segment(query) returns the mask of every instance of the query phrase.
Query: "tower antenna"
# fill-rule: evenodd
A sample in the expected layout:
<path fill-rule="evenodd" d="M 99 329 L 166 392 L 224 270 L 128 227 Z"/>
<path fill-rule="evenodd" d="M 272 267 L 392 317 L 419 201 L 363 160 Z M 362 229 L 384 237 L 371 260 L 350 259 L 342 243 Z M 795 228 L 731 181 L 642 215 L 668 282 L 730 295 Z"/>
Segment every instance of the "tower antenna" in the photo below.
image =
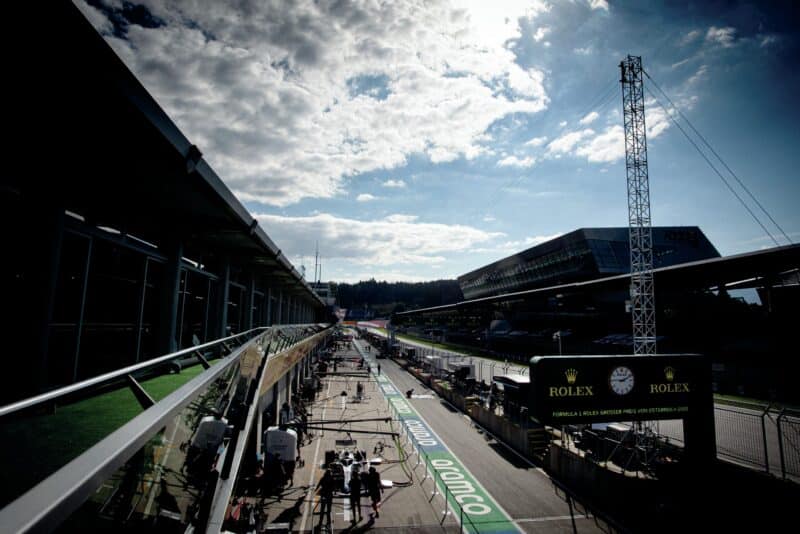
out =
<path fill-rule="evenodd" d="M 628 55 L 620 64 L 624 123 L 629 226 L 631 284 L 630 288 L 634 354 L 656 354 L 656 324 L 653 267 L 652 229 L 651 222 L 643 82 L 643 71 L 641 57 Z"/>

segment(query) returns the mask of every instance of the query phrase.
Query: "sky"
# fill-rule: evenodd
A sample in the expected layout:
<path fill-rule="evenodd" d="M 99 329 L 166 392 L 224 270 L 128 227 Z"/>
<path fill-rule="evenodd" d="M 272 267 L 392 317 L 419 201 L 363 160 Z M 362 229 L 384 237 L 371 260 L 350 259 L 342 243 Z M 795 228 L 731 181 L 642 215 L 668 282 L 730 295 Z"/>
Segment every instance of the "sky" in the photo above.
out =
<path fill-rule="evenodd" d="M 319 243 L 323 280 L 350 282 L 369 279 L 417 281 L 451 278 L 580 227 L 627 226 L 626 174 L 619 63 L 627 54 L 641 56 L 645 70 L 646 122 L 653 225 L 699 225 L 723 256 L 800 241 L 800 115 L 795 97 L 800 93 L 800 19 L 792 2 L 559 0 L 398 1 L 242 0 L 236 2 L 75 0 L 76 4 L 296 267 L 313 279 L 315 249 Z M 771 234 L 771 238 L 676 126 L 676 122 L 702 147 L 698 131 L 723 161 L 704 148 L 707 157 Z"/>

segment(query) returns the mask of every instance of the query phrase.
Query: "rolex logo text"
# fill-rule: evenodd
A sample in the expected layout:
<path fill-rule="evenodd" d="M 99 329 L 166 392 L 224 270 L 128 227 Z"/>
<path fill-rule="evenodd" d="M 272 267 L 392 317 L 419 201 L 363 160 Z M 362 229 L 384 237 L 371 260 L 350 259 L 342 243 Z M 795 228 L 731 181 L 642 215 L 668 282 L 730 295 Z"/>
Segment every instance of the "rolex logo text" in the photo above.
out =
<path fill-rule="evenodd" d="M 578 370 L 571 368 L 566 370 L 564 374 L 568 385 L 557 387 L 553 386 L 549 387 L 549 397 L 574 397 L 593 396 L 593 386 L 581 386 L 575 385 L 578 375 Z"/>

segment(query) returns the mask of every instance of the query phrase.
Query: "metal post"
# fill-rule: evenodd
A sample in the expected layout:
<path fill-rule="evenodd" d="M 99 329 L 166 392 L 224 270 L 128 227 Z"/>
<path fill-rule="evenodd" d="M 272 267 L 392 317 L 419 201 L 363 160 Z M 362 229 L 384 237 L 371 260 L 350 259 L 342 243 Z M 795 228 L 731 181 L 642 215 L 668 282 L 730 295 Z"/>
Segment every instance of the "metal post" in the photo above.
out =
<path fill-rule="evenodd" d="M 766 432 L 766 426 L 765 419 L 769 411 L 770 407 L 769 404 L 763 413 L 762 413 L 761 417 L 762 435 L 764 452 L 765 470 L 768 474 L 770 471 L 768 456 L 768 448 Z"/>
<path fill-rule="evenodd" d="M 178 291 L 179 310 L 176 317 L 176 333 L 175 337 L 177 342 L 176 350 L 183 347 L 181 347 L 183 336 L 183 324 L 184 326 L 186 300 L 190 294 L 188 291 L 189 279 L 190 274 L 188 270 L 181 268 L 180 271 Z M 181 281 L 184 283 L 181 285 Z"/>
<path fill-rule="evenodd" d="M 222 275 L 219 281 L 220 285 L 219 290 L 219 304 L 220 308 L 219 319 L 219 329 L 218 333 L 220 337 L 227 337 L 227 325 L 228 305 L 230 285 L 230 261 L 226 258 L 223 262 L 222 271 Z"/>
<path fill-rule="evenodd" d="M 90 237 L 88 241 L 86 258 L 83 275 L 81 290 L 81 296 L 80 309 L 77 324 L 76 341 L 73 365 L 73 374 L 72 381 L 75 382 L 78 380 L 78 368 L 79 362 L 81 341 L 83 328 L 83 323 L 85 312 L 89 272 L 93 247 L 93 239 Z"/>
<path fill-rule="evenodd" d="M 175 240 L 167 244 L 168 258 L 165 267 L 165 282 L 162 303 L 162 329 L 160 343 L 163 352 L 174 352 L 177 348 L 178 343 L 176 339 L 177 332 L 179 297 L 180 291 L 181 265 L 183 253 L 183 247 L 180 241 Z"/>
<path fill-rule="evenodd" d="M 149 258 L 145 256 L 138 301 L 138 309 L 136 329 L 136 336 L 135 359 L 136 364 L 140 361 L 141 353 L 141 342 L 144 310 L 146 294 L 149 263 Z"/>
<path fill-rule="evenodd" d="M 570 516 L 574 534 L 577 534 L 578 532 L 575 520 L 571 496 L 568 494 L 566 494 L 568 506 L 569 508 Z"/>
<path fill-rule="evenodd" d="M 255 300 L 255 276 L 251 273 L 247 280 L 244 308 L 245 314 L 243 318 L 244 324 L 243 330 L 249 330 L 253 328 L 253 311 Z"/>
<path fill-rule="evenodd" d="M 785 416 L 785 408 L 783 408 L 779 414 L 776 420 L 778 439 L 779 450 L 781 467 L 782 477 L 785 481 L 786 477 L 785 458 L 784 453 L 784 449 L 782 435 L 782 423 L 781 419 Z"/>
<path fill-rule="evenodd" d="M 266 325 L 269 326 L 273 325 L 274 321 L 273 320 L 272 292 L 272 288 L 268 287 L 266 293 L 267 310 Z"/>

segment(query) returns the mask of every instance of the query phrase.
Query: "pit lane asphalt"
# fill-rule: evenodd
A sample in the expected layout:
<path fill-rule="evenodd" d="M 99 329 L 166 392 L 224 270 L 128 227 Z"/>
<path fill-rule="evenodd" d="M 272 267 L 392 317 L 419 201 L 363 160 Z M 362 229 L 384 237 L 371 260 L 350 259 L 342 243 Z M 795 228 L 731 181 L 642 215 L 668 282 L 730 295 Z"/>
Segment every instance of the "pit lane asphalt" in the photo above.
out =
<path fill-rule="evenodd" d="M 559 533 L 573 531 L 567 503 L 555 493 L 553 484 L 544 472 L 492 438 L 473 424 L 470 418 L 456 409 L 390 359 L 384 359 L 380 361 L 382 371 L 401 392 L 413 388 L 415 394 L 431 395 L 431 398 L 411 399 L 412 405 L 453 452 L 525 532 Z M 603 532 L 595 524 L 593 519 L 576 514 L 575 519 L 578 532 Z"/>

